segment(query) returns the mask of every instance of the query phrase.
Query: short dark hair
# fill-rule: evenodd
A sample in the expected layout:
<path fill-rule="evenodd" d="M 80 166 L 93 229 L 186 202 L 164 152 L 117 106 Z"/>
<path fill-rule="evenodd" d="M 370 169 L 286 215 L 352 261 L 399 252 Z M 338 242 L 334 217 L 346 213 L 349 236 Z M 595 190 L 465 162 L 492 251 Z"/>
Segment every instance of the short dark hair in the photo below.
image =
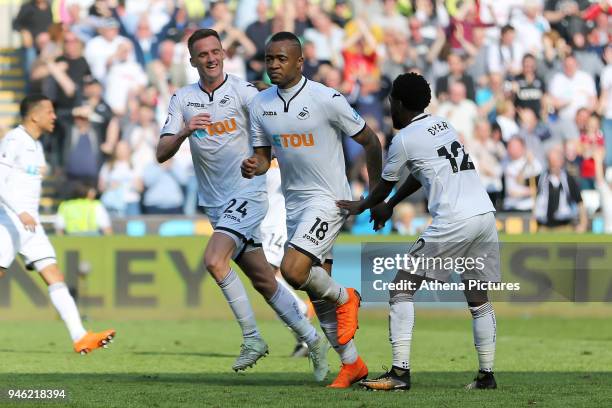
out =
<path fill-rule="evenodd" d="M 514 27 L 508 23 L 501 28 L 501 35 L 503 35 L 508 32 L 511 31 L 515 31 Z"/>
<path fill-rule="evenodd" d="M 302 48 L 302 44 L 298 36 L 290 32 L 284 31 L 282 31 L 275 34 L 269 39 L 268 44 L 274 42 L 289 41 L 293 43 L 301 49 Z"/>
<path fill-rule="evenodd" d="M 431 102 L 431 90 L 429 85 L 423 76 L 413 72 L 400 74 L 393 82 L 391 97 L 397 100 L 400 100 L 405 109 L 416 112 L 423 112 Z"/>
<path fill-rule="evenodd" d="M 20 114 L 22 119 L 25 119 L 26 117 L 32 110 L 35 107 L 42 101 L 50 100 L 51 99 L 42 94 L 37 93 L 35 94 L 30 94 L 24 97 L 20 104 Z"/>
<path fill-rule="evenodd" d="M 188 40 L 188 49 L 191 54 L 193 46 L 197 41 L 209 37 L 214 37 L 221 42 L 220 36 L 217 31 L 207 28 L 199 29 L 194 32 L 191 35 Z"/>

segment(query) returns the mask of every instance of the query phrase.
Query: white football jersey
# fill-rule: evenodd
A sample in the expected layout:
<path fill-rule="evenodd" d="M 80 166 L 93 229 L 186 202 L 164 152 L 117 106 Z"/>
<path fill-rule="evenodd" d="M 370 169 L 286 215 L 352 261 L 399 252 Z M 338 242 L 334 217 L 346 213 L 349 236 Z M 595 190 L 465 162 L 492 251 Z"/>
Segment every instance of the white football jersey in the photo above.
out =
<path fill-rule="evenodd" d="M 207 207 L 216 207 L 226 204 L 235 192 L 266 192 L 266 177 L 261 176 L 250 179 L 243 178 L 240 169 L 242 161 L 252 155 L 252 148 L 250 144 L 248 106 L 258 91 L 253 85 L 231 74 L 226 74 L 224 82 L 210 94 L 203 90 L 198 82 L 179 89 L 171 98 L 166 121 L 161 131 L 161 135 L 178 133 L 194 115 L 204 112 L 210 113 L 212 123 L 206 130 L 197 130 L 188 138 L 195 171 L 199 186 L 199 205 Z"/>
<path fill-rule="evenodd" d="M 406 165 L 410 172 L 422 185 L 428 198 L 428 209 L 433 218 L 433 223 L 444 224 L 466 219 L 477 215 L 495 211 L 493 206 L 467 153 L 459 141 L 456 130 L 442 117 L 421 114 L 415 118 L 395 135 L 389 148 L 388 156 L 383 171 L 382 178 L 388 181 L 399 181 L 402 168 Z"/>
<path fill-rule="evenodd" d="M 333 202 L 340 199 L 351 199 L 351 192 L 345 173 L 345 161 L 342 146 L 342 135 L 356 136 L 365 128 L 365 122 L 340 93 L 319 83 L 307 80 L 304 76 L 299 83 L 290 89 L 279 89 L 276 85 L 259 93 L 254 99 L 250 109 L 253 147 L 272 146 L 278 161 L 282 176 L 282 188 L 286 203 L 286 207 L 289 212 L 312 204 L 312 200 Z"/>
<path fill-rule="evenodd" d="M 0 177 L 4 177 L 3 184 L 6 190 L 1 193 L 8 198 L 18 211 L 25 211 L 34 217 L 38 216 L 42 184 L 42 179 L 47 167 L 42 144 L 30 136 L 23 126 L 19 126 L 6 134 L 0 141 Z"/>

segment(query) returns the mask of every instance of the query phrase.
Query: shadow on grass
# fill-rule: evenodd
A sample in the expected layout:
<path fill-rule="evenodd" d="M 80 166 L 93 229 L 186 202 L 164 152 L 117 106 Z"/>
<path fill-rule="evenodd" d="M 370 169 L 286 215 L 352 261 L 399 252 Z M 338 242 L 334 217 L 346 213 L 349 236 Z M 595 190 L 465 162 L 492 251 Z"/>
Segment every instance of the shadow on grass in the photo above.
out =
<path fill-rule="evenodd" d="M 114 383 L 119 387 L 131 387 L 141 385 L 168 385 L 179 386 L 183 384 L 187 386 L 198 384 L 203 386 L 222 387 L 248 386 L 265 388 L 276 387 L 304 387 L 321 388 L 321 383 L 316 383 L 309 374 L 286 372 L 248 372 L 244 373 L 224 372 L 182 373 L 151 372 L 117 373 L 47 373 L 43 374 L 37 373 L 0 374 L 0 382 L 4 388 L 29 386 L 39 388 L 48 386 L 56 387 L 61 383 L 70 388 L 86 384 Z M 606 387 L 612 395 L 612 372 L 541 372 L 527 371 L 525 372 L 497 372 L 496 377 L 501 391 L 528 390 L 554 389 L 569 386 Z M 460 389 L 474 377 L 475 372 L 420 372 L 412 374 L 413 389 L 422 389 L 455 390 Z M 370 377 L 377 376 L 378 372 L 371 372 Z M 336 373 L 332 371 L 330 378 Z"/>

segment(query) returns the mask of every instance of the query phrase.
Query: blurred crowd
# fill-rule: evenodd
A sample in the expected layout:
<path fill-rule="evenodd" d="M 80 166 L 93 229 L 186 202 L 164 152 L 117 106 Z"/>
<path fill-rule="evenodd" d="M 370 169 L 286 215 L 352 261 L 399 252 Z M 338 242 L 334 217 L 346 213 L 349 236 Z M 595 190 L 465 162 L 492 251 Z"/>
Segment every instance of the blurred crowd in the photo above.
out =
<path fill-rule="evenodd" d="M 447 118 L 457 130 L 497 210 L 531 212 L 542 228 L 562 226 L 585 231 L 587 217 L 600 208 L 604 212 L 612 206 L 610 189 L 605 180 L 606 169 L 612 169 L 612 0 L 593 1 L 583 0 L 269 0 L 212 1 L 202 0 L 34 0 L 24 3 L 13 23 L 23 40 L 25 66 L 29 76 L 28 91 L 44 93 L 53 99 L 59 118 L 55 134 L 44 139 L 48 159 L 59 176 L 97 186 L 103 204 L 112 215 L 196 213 L 196 186 L 187 143 L 169 163 L 157 164 L 154 152 L 170 98 L 176 89 L 199 79 L 196 70 L 190 66 L 186 40 L 195 29 L 206 27 L 219 31 L 226 52 L 225 71 L 254 82 L 265 81 L 264 52 L 266 40 L 277 31 L 293 31 L 304 41 L 304 75 L 341 91 L 374 130 L 385 147 L 392 136 L 387 97 L 392 80 L 402 72 L 417 71 L 428 79 L 435 96 L 429 111 Z M 356 197 L 368 188 L 362 148 L 347 137 L 345 144 L 347 173 Z M 403 233 L 414 233 L 414 215 L 424 211 L 425 197 L 418 195 L 396 209 L 394 229 Z M 368 221 L 357 217 L 352 229 L 359 232 Z"/>

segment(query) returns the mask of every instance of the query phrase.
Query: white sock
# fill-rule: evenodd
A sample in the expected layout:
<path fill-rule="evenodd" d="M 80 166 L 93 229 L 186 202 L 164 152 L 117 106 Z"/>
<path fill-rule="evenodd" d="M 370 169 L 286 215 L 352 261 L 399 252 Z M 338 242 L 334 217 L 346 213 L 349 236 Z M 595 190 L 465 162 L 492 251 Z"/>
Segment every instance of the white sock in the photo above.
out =
<path fill-rule="evenodd" d="M 280 276 L 276 275 L 275 277 L 278 283 L 284 287 L 292 295 L 296 302 L 299 308 L 300 312 L 301 313 L 305 316 L 307 315 L 308 307 L 306 303 L 299 297 L 295 291 L 285 280 L 285 279 Z"/>
<path fill-rule="evenodd" d="M 306 342 L 309 346 L 318 340 L 316 330 L 300 310 L 298 305 L 291 293 L 282 285 L 278 284 L 276 293 L 267 301 L 283 322 L 293 330 L 297 335 L 300 341 Z"/>
<path fill-rule="evenodd" d="M 489 302 L 477 307 L 468 307 L 473 318 L 472 324 L 475 347 L 478 355 L 479 367 L 481 371 L 492 372 L 494 363 L 496 340 L 496 320 L 494 311 L 491 303 Z"/>
<path fill-rule="evenodd" d="M 64 322 L 68 329 L 71 337 L 73 341 L 80 340 L 87 332 L 83 326 L 80 315 L 74 300 L 70 294 L 66 285 L 64 282 L 58 282 L 48 286 L 49 295 L 52 303 Z"/>
<path fill-rule="evenodd" d="M 232 311 L 242 330 L 242 334 L 244 338 L 260 336 L 254 314 L 247 295 L 245 288 L 240 280 L 234 270 L 230 268 L 229 272 L 223 280 L 218 283 Z"/>
<path fill-rule="evenodd" d="M 346 345 L 339 345 L 337 337 L 336 305 L 334 303 L 322 300 L 312 300 L 313 306 L 319 320 L 320 325 L 328 340 L 336 352 L 338 353 L 343 364 L 352 364 L 358 359 L 358 352 L 353 340 L 350 340 Z"/>
<path fill-rule="evenodd" d="M 410 370 L 410 356 L 412 335 L 414 327 L 415 316 L 414 309 L 414 305 L 413 301 L 399 301 L 390 303 L 389 324 L 389 339 L 391 343 L 393 360 L 392 365 L 401 369 Z"/>
<path fill-rule="evenodd" d="M 334 281 L 325 269 L 319 266 L 313 266 L 306 281 L 300 289 L 304 290 L 309 294 L 311 299 L 320 299 L 329 301 L 337 305 L 342 305 L 348 301 L 348 294 L 345 288 Z"/>

